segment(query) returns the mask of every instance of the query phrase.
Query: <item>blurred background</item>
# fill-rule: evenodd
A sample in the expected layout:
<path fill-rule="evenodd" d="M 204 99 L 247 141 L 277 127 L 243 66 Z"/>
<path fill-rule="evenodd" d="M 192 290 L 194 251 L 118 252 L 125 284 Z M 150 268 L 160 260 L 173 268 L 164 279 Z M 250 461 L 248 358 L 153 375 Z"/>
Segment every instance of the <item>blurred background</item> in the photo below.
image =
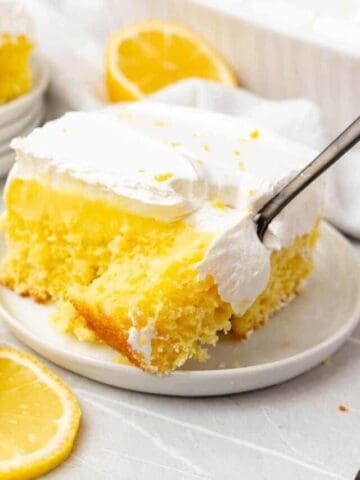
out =
<path fill-rule="evenodd" d="M 198 34 L 214 48 L 236 74 L 238 87 L 219 86 L 205 81 L 186 80 L 154 94 L 156 100 L 214 110 L 234 115 L 246 115 L 290 138 L 318 150 L 360 114 L 360 3 L 356 0 L 171 0 L 89 0 L 82 2 L 71 0 L 27 0 L 24 4 L 32 19 L 37 51 L 50 67 L 50 87 L 47 99 L 47 119 L 54 118 L 69 110 L 89 110 L 101 108 L 109 104 L 104 78 L 104 59 L 106 43 L 111 35 L 132 23 L 158 19 L 174 22 Z M 353 236 L 360 236 L 360 200 L 356 197 L 360 185 L 360 161 L 358 153 L 352 152 L 332 169 L 328 176 L 328 188 L 327 217 L 344 231 Z"/>
<path fill-rule="evenodd" d="M 83 3 L 70 0 L 27 0 L 26 4 L 35 19 L 40 48 L 60 54 L 66 50 L 59 39 L 68 42 L 74 56 L 82 57 L 80 65 L 86 69 L 86 56 L 91 64 L 97 54 L 100 61 L 103 55 L 103 46 L 110 33 L 126 24 L 147 19 L 164 18 L 184 24 L 202 35 L 224 55 L 226 59 L 235 69 L 241 86 L 259 95 L 274 99 L 301 97 L 310 99 L 320 106 L 328 135 L 334 135 L 360 111 L 360 97 L 358 90 L 360 83 L 360 3 L 355 0 L 318 1 L 262 0 L 89 0 Z M 101 96 L 101 83 L 97 83 L 96 73 L 92 71 L 88 81 L 96 93 Z"/>

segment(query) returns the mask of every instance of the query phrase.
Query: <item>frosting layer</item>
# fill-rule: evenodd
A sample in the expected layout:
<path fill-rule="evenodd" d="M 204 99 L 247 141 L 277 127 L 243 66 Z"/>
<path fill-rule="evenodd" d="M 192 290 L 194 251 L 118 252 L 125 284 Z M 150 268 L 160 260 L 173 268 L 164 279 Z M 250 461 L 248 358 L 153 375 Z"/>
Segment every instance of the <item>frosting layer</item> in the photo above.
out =
<path fill-rule="evenodd" d="M 246 310 L 266 287 L 269 279 L 271 250 L 287 246 L 298 236 L 311 230 L 321 211 L 321 186 L 315 185 L 305 191 L 287 207 L 270 226 L 263 245 L 258 239 L 253 219 L 259 208 L 314 157 L 314 152 L 277 136 L 248 120 L 181 107 L 143 102 L 96 113 L 71 113 L 34 131 L 28 137 L 14 140 L 12 145 L 17 151 L 17 163 L 8 181 L 15 177 L 47 179 L 55 186 L 64 187 L 74 185 L 84 187 L 88 195 L 107 195 L 128 211 L 169 222 L 182 218 L 196 229 L 213 232 L 215 238 L 205 257 L 198 267 L 200 276 L 211 275 L 217 284 L 221 298 L 232 305 L 234 312 L 240 314 Z"/>

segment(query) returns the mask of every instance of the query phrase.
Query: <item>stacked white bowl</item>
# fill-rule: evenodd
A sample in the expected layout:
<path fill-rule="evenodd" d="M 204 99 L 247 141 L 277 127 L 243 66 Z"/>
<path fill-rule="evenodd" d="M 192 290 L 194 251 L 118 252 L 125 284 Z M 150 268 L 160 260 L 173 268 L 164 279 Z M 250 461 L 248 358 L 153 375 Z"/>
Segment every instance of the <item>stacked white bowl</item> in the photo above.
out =
<path fill-rule="evenodd" d="M 43 122 L 45 114 L 45 109 L 44 96 L 49 80 L 49 75 L 46 63 L 38 57 L 35 56 L 32 61 L 33 83 L 31 91 L 7 103 L 0 105 L 0 176 L 4 176 L 10 169 L 14 161 L 14 153 L 10 147 L 10 143 L 13 138 L 25 135 Z"/>

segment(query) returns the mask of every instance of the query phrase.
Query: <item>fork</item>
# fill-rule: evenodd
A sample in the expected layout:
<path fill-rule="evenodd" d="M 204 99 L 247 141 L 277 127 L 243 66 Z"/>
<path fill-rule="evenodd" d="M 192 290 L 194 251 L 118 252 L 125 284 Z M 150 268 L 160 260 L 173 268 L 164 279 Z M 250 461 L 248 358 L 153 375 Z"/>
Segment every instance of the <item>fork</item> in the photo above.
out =
<path fill-rule="evenodd" d="M 360 115 L 337 137 L 299 173 L 291 180 L 274 196 L 257 212 L 254 219 L 257 229 L 257 233 L 260 240 L 263 241 L 267 228 L 272 221 L 291 201 L 324 172 L 338 160 L 360 140 Z"/>

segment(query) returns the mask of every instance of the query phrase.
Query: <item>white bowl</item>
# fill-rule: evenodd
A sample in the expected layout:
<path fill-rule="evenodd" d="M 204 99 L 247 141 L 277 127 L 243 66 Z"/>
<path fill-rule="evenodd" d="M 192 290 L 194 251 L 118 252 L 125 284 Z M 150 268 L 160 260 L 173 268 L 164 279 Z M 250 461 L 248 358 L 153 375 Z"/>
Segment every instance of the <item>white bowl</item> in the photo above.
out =
<path fill-rule="evenodd" d="M 41 96 L 36 102 L 31 108 L 31 109 L 26 111 L 25 115 L 20 117 L 19 119 L 13 122 L 7 124 L 2 127 L 0 125 L 0 152 L 1 150 L 1 146 L 5 144 L 9 145 L 10 141 L 17 136 L 21 135 L 25 130 L 27 130 L 29 125 L 33 125 L 35 120 L 39 115 L 39 114 L 44 108 L 43 101 Z"/>
<path fill-rule="evenodd" d="M 47 65 L 42 58 L 38 56 L 34 56 L 32 62 L 33 82 L 33 86 L 30 92 L 0 106 L 0 141 L 2 138 L 1 128 L 10 124 L 26 115 L 34 106 L 38 104 L 44 94 L 49 82 L 49 70 Z"/>
<path fill-rule="evenodd" d="M 14 161 L 15 157 L 15 152 L 9 147 L 9 140 L 0 144 L 0 178 L 7 174 L 11 167 Z M 43 122 L 45 115 L 45 109 L 43 103 L 41 103 L 35 113 L 36 113 L 27 124 L 23 126 L 22 130 L 18 131 L 14 136 L 22 136 L 26 135 L 32 131 L 35 127 L 39 126 Z"/>

